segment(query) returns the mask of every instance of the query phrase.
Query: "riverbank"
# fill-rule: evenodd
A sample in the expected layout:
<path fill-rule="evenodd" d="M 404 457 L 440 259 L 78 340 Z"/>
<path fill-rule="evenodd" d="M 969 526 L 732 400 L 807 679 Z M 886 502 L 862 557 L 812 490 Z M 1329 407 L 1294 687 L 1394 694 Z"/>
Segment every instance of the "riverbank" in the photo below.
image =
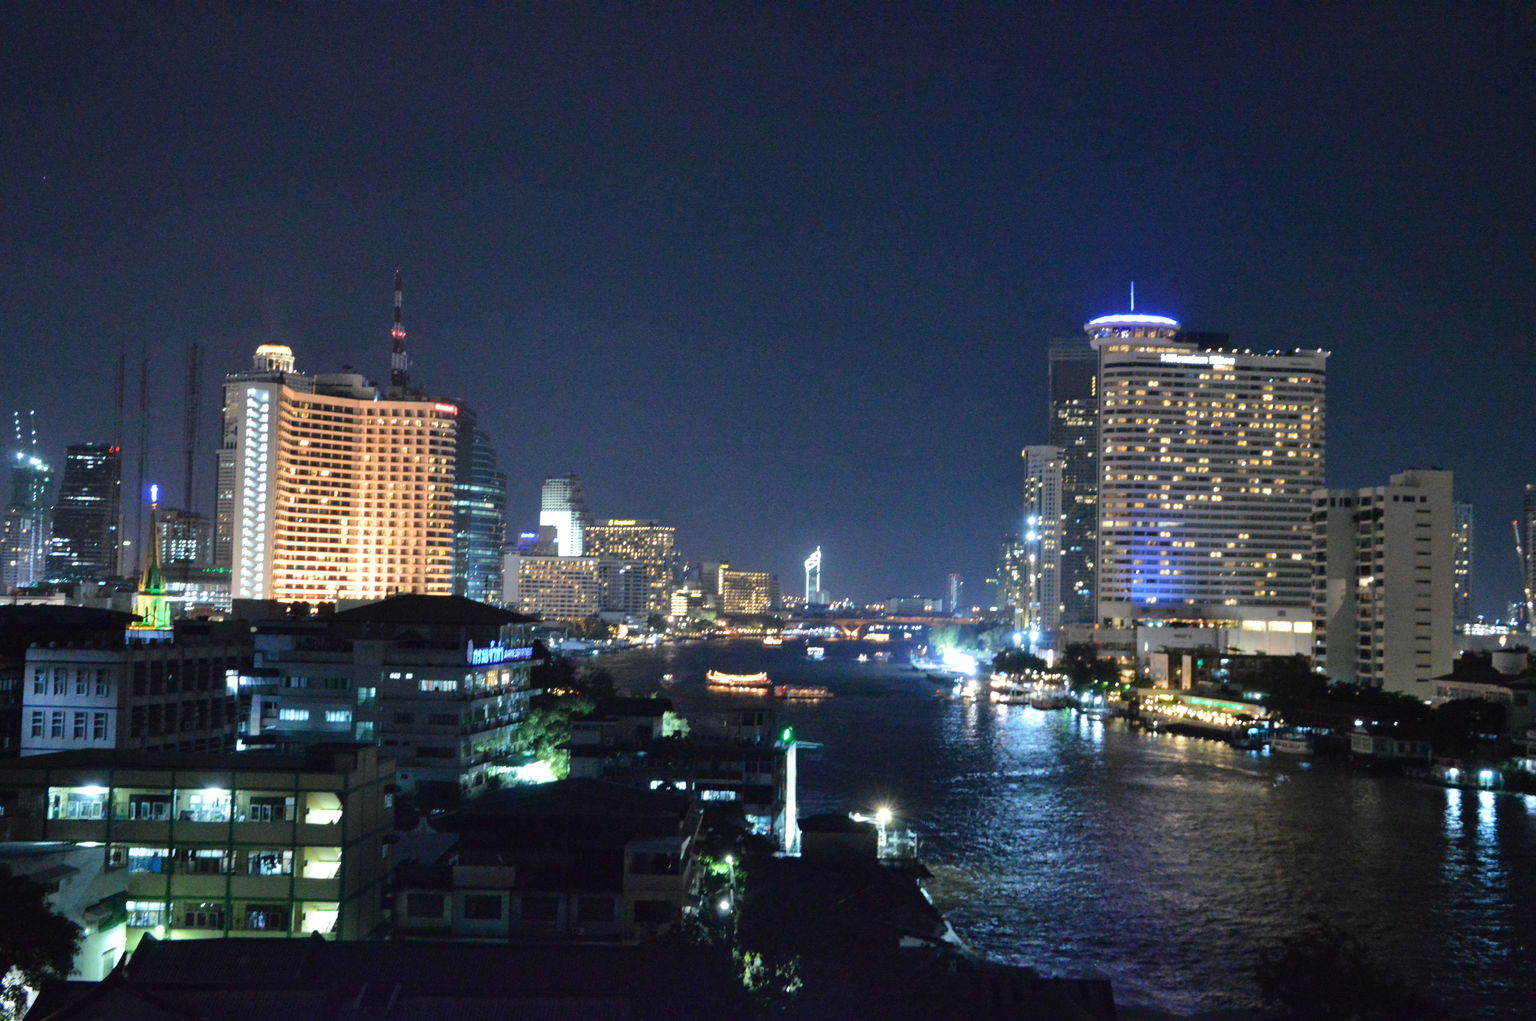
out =
<path fill-rule="evenodd" d="M 1308 911 L 1323 911 L 1405 972 L 1437 988 L 1456 989 L 1459 1018 L 1515 1017 L 1536 993 L 1536 976 L 1507 966 L 1536 942 L 1536 871 L 1536 808 L 1519 798 L 1433 786 L 1381 772 L 1233 749 L 1215 740 L 1132 733 L 1122 723 L 1016 706 L 937 699 L 927 678 L 901 665 L 856 662 L 860 643 L 828 643 L 824 662 L 810 662 L 800 650 L 734 641 L 607 655 L 597 662 L 629 693 L 660 692 L 664 672 L 677 679 L 665 693 L 685 715 L 720 711 L 741 701 L 707 691 L 704 671 L 767 672 L 775 682 L 828 685 L 837 696 L 822 703 L 772 706 L 802 738 L 825 746 L 800 757 L 800 792 L 804 814 L 891 805 L 919 834 L 934 901 L 970 943 L 991 956 L 1061 976 L 1110 978 L 1123 1016 L 1234 1016 L 1259 1006 L 1252 968 L 1258 952 L 1301 925 Z"/>

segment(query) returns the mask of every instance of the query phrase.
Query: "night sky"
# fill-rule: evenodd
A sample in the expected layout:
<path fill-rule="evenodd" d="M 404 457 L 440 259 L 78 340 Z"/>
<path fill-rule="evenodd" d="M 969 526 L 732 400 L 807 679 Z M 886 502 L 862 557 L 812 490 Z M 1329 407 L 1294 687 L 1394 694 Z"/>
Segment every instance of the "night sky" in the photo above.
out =
<path fill-rule="evenodd" d="M 947 572 L 962 572 L 974 602 L 1020 509 L 1020 446 L 1045 441 L 1045 343 L 1124 307 L 1134 279 L 1140 311 L 1165 313 L 1248 346 L 1331 349 L 1327 468 L 1330 486 L 1370 486 L 1409 466 L 1450 468 L 1478 514 L 1477 609 L 1499 613 L 1516 588 L 1509 523 L 1536 468 L 1532 408 L 1536 246 L 1536 8 L 1529 4 L 1043 5 L 330 5 L 287 5 L 9 4 L 0 82 L 1 413 L 35 406 L 43 453 L 58 462 L 65 443 L 110 438 L 117 351 L 153 360 L 151 478 L 181 493 L 186 346 L 201 342 L 205 370 L 200 509 L 211 513 L 220 375 L 245 366 L 258 342 L 290 343 L 302 369 L 387 375 L 392 274 L 402 268 L 414 381 L 477 407 L 510 477 L 509 528 L 536 524 L 540 479 L 569 470 L 582 476 L 597 517 L 653 517 L 676 525 L 685 555 L 778 572 L 788 592 L 801 588 L 800 559 L 820 543 L 834 597 L 940 593 Z"/>

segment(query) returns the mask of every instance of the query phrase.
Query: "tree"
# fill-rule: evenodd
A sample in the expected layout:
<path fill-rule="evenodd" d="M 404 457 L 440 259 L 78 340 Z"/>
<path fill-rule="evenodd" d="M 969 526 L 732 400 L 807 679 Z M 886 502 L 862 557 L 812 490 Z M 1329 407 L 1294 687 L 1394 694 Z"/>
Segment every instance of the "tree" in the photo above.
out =
<path fill-rule="evenodd" d="M 1279 1006 L 1284 1017 L 1317 1021 L 1427 1021 L 1438 1016 L 1438 1011 L 1394 969 L 1376 960 L 1360 940 L 1329 922 L 1314 920 L 1307 929 L 1262 952 L 1255 972 L 1263 999 Z"/>
<path fill-rule="evenodd" d="M 1434 711 L 1435 748 L 1442 753 L 1458 757 L 1474 755 L 1481 741 L 1502 736 L 1506 733 L 1507 710 L 1503 705 L 1479 699 L 1456 699 L 1443 704 Z"/>
<path fill-rule="evenodd" d="M 1046 664 L 1043 659 L 1020 649 L 1006 649 L 997 653 L 994 658 L 993 665 L 995 670 L 1004 673 L 1023 673 L 1029 671 L 1042 671 L 1046 669 Z"/>
<path fill-rule="evenodd" d="M 27 1006 L 27 989 L 39 989 L 48 980 L 65 978 L 69 974 L 82 937 L 82 929 L 73 922 L 53 913 L 47 905 L 47 889 L 31 879 L 12 875 L 8 867 L 0 866 L 0 970 L 3 974 L 3 986 L 0 990 L 0 1009 L 6 1017 L 19 1017 Z"/>

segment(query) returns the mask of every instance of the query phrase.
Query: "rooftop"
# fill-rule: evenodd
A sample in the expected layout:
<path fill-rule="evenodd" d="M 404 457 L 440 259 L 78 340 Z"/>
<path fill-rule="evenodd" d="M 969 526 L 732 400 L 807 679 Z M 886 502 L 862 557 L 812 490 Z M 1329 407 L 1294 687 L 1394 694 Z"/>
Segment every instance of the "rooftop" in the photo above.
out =
<path fill-rule="evenodd" d="M 64 751 L 11 759 L 0 765 L 0 771 L 63 769 L 120 769 L 295 772 L 349 772 L 352 767 L 346 764 L 345 756 L 375 750 L 373 745 L 339 742 L 314 744 L 302 755 L 278 755 L 265 752 L 206 753 L 188 752 L 157 752 L 115 749 L 87 749 Z"/>
<path fill-rule="evenodd" d="M 494 626 L 534 622 L 537 618 L 502 609 L 460 596 L 432 596 L 417 594 L 400 594 L 372 603 L 334 613 L 334 619 L 344 622 L 431 625 Z"/>

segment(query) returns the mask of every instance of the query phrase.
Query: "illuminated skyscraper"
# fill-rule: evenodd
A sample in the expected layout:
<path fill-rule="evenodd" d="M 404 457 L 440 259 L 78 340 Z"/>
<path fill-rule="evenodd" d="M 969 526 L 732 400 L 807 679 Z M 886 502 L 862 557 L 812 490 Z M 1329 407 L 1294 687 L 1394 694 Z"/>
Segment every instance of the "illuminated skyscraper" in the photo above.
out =
<path fill-rule="evenodd" d="M 1023 448 L 1024 472 L 1023 530 L 1020 541 L 1022 561 L 1018 628 L 1026 633 L 1031 647 L 1049 648 L 1057 646 L 1056 637 L 1062 623 L 1062 602 L 1061 579 L 1063 515 L 1063 480 L 1065 465 L 1062 448 L 1041 444 Z"/>
<path fill-rule="evenodd" d="M 219 453 L 219 504 L 215 521 L 220 541 L 229 548 L 233 598 L 319 603 L 345 599 L 380 599 L 395 593 L 451 595 L 454 556 L 452 499 L 456 459 L 456 405 L 418 398 L 381 399 L 377 389 L 356 374 L 309 375 L 295 371 L 292 350 L 280 344 L 258 347 L 252 370 L 225 376 L 224 443 Z"/>
<path fill-rule="evenodd" d="M 1516 523 L 1517 552 L 1521 560 L 1521 589 L 1519 604 L 1523 624 L 1529 630 L 1536 630 L 1536 606 L 1532 606 L 1536 598 L 1536 484 L 1527 484 L 1524 491 L 1521 516 Z"/>
<path fill-rule="evenodd" d="M 767 613 L 776 606 L 779 600 L 779 587 L 777 577 L 770 573 L 733 570 L 727 565 L 721 564 L 718 575 L 719 592 L 722 611 L 728 614 L 760 614 Z"/>
<path fill-rule="evenodd" d="M 100 442 L 67 446 L 58 500 L 54 509 L 52 531 L 47 557 L 47 576 L 50 581 L 70 582 L 104 580 L 118 575 L 122 520 L 121 509 L 121 448 Z"/>
<path fill-rule="evenodd" d="M 496 452 L 485 432 L 478 428 L 473 412 L 460 403 L 453 502 L 454 546 L 454 594 L 483 602 L 499 602 L 502 592 L 502 550 L 505 540 L 506 475 L 498 469 Z"/>
<path fill-rule="evenodd" d="M 1473 505 L 1468 502 L 1457 501 L 1454 505 L 1454 578 L 1453 617 L 1457 625 L 1464 625 L 1471 622 L 1474 617 L 1472 602 L 1472 566 L 1474 546 L 1474 516 Z"/>
<path fill-rule="evenodd" d="M 1060 589 L 1062 608 L 1061 624 L 1090 627 L 1097 620 L 1096 587 L 1098 485 L 1098 354 L 1083 337 L 1053 339 L 1048 354 L 1050 418 L 1047 437 L 1049 445 L 1061 450 L 1062 475 L 1061 482 L 1062 505 Z"/>
<path fill-rule="evenodd" d="M 1301 619 L 1309 616 L 1312 592 L 1311 535 L 1312 493 L 1323 484 L 1326 351 L 1314 350 L 1263 352 L 1210 348 L 1180 337 L 1180 324 L 1167 317 L 1131 314 L 1100 317 L 1085 325 L 1099 356 L 1099 416 L 1098 613 L 1101 620 L 1120 623 L 1144 619 L 1220 621 Z"/>
<path fill-rule="evenodd" d="M 154 516 L 159 544 L 159 557 L 164 568 L 193 567 L 205 567 L 211 564 L 213 522 L 203 515 L 174 508 L 160 508 Z"/>
<path fill-rule="evenodd" d="M 821 547 L 817 546 L 804 562 L 805 578 L 804 606 L 827 605 L 830 601 L 827 597 L 822 584 L 822 561 L 823 557 Z"/>
<path fill-rule="evenodd" d="M 1315 577 L 1314 602 L 1316 660 L 1332 680 L 1373 685 L 1427 699 L 1433 694 L 1431 679 L 1450 672 L 1454 658 L 1453 599 L 1455 556 L 1453 476 L 1447 471 L 1413 470 L 1391 476 L 1388 485 L 1356 490 L 1318 490 L 1314 496 Z"/>
<path fill-rule="evenodd" d="M 573 474 L 547 478 L 542 487 L 539 525 L 556 528 L 556 546 L 559 556 L 581 556 L 585 554 L 585 530 L 593 522 L 586 503 L 584 488 L 579 478 Z"/>
<path fill-rule="evenodd" d="M 608 519 L 604 523 L 585 526 L 583 543 L 588 554 L 630 565 L 638 571 L 644 591 L 641 612 L 665 615 L 670 609 L 670 594 L 677 562 L 675 543 L 676 528 L 655 522 L 630 519 Z M 626 597 L 603 609 L 626 609 L 634 604 L 634 599 Z M 625 586 L 629 585 L 633 579 L 625 579 Z"/>
<path fill-rule="evenodd" d="M 32 586 L 45 580 L 47 551 L 49 547 L 53 470 L 31 451 L 17 451 L 11 464 L 10 479 L 10 498 L 0 528 L 0 592 L 8 593 L 20 587 Z"/>

